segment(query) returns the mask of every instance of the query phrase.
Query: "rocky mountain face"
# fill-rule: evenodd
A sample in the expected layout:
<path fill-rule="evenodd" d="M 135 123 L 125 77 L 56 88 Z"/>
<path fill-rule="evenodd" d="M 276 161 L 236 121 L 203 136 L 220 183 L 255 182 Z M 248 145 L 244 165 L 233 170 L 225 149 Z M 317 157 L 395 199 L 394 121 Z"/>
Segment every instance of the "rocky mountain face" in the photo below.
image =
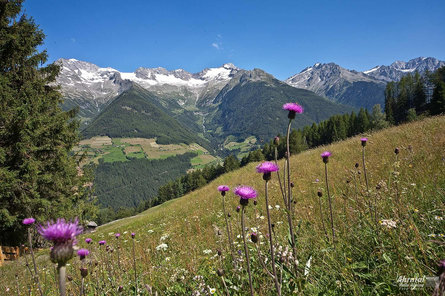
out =
<path fill-rule="evenodd" d="M 361 72 L 345 69 L 334 63 L 323 64 L 317 63 L 313 66 L 309 67 L 287 79 L 285 82 L 294 87 L 307 89 L 313 91 L 317 94 L 337 102 L 357 107 L 364 107 L 370 109 L 373 105 L 378 104 L 384 105 L 384 90 L 387 82 L 392 81 L 398 81 L 404 75 L 418 71 L 421 75 L 427 71 L 433 71 L 445 65 L 445 62 L 432 58 L 424 58 L 420 57 L 407 62 L 397 61 L 388 66 L 377 66 L 369 70 Z"/>
<path fill-rule="evenodd" d="M 431 57 L 420 57 L 411 60 L 407 62 L 401 61 L 397 61 L 388 66 L 377 66 L 369 70 L 362 72 L 376 79 L 388 82 L 393 81 L 399 81 L 401 77 L 409 73 L 415 73 L 416 71 L 422 74 L 427 71 L 432 72 L 436 70 L 441 67 L 445 66 L 445 61 L 441 61 Z"/>
<path fill-rule="evenodd" d="M 73 107 L 77 105 L 80 107 L 80 115 L 88 120 L 96 115 L 113 99 L 131 87 L 135 83 L 161 97 L 165 99 L 173 99 L 182 106 L 194 106 L 199 101 L 204 101 L 214 98 L 239 69 L 232 64 L 225 64 L 218 68 L 208 68 L 198 73 L 190 73 L 181 69 L 170 71 L 163 68 L 139 68 L 133 73 L 121 72 L 112 68 L 102 68 L 94 64 L 74 59 L 60 59 L 56 62 L 62 67 L 56 83 L 61 84 L 66 108 Z"/>
<path fill-rule="evenodd" d="M 280 109 L 282 105 L 289 102 L 290 98 L 295 98 L 304 108 L 303 114 L 298 115 L 293 122 L 293 128 L 302 128 L 307 125 L 324 120 L 334 115 L 353 111 L 352 107 L 335 103 L 319 96 L 313 92 L 304 89 L 292 87 L 260 69 L 255 69 L 250 71 L 242 70 L 235 74 L 231 81 L 223 88 L 213 102 L 217 107 L 209 116 L 206 127 L 213 136 L 223 138 L 232 137 L 238 140 L 244 139 L 253 135 L 262 143 L 269 140 L 279 133 L 283 134 L 286 132 L 285 128 L 288 122 L 287 113 Z"/>

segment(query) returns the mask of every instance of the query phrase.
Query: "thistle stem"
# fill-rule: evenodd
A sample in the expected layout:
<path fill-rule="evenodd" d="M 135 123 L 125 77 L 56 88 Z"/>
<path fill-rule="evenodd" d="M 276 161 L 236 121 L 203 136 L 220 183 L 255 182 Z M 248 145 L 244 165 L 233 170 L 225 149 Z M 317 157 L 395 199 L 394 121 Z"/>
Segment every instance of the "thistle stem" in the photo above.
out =
<path fill-rule="evenodd" d="M 294 235 L 293 231 L 292 214 L 292 194 L 291 190 L 290 173 L 290 132 L 292 119 L 290 119 L 288 124 L 286 140 L 287 152 L 286 162 L 287 168 L 287 185 L 288 189 L 287 202 L 287 213 L 288 219 L 289 231 L 291 238 L 291 242 L 294 255 L 296 256 L 297 252 L 296 251 L 296 247 Z M 297 272 L 297 266 L 296 259 L 294 263 L 295 268 L 295 272 Z"/>
<path fill-rule="evenodd" d="M 364 172 L 365 180 L 367 191 L 367 193 L 369 193 L 369 189 L 367 173 L 366 169 L 365 156 L 365 146 L 363 146 L 362 155 L 363 168 Z"/>
<path fill-rule="evenodd" d="M 287 209 L 287 206 L 288 208 L 286 197 L 285 190 L 283 189 L 283 185 L 281 181 L 279 171 L 276 171 L 278 180 L 279 182 L 280 189 L 283 199 L 284 203 Z M 278 159 L 277 161 L 278 156 L 277 147 L 275 147 L 275 151 L 274 155 L 275 159 L 275 164 L 278 165 Z"/>
<path fill-rule="evenodd" d="M 250 293 L 251 296 L 254 296 L 254 292 L 252 282 L 251 272 L 250 267 L 250 263 L 249 254 L 246 242 L 245 233 L 245 226 L 244 217 L 245 207 L 246 206 L 242 205 L 241 214 L 241 229 L 243 240 L 247 266 L 248 275 L 249 279 Z"/>
<path fill-rule="evenodd" d="M 327 231 L 325 226 L 323 214 L 322 205 L 322 200 L 320 196 L 319 197 L 319 204 L 320 216 L 322 223 L 323 230 L 327 239 L 328 240 L 329 240 L 328 237 Z"/>
<path fill-rule="evenodd" d="M 57 270 L 58 268 L 59 282 L 59 288 L 60 294 L 61 296 L 65 296 L 66 294 L 66 266 L 64 265 L 58 265 Z"/>
<path fill-rule="evenodd" d="M 120 246 L 119 239 L 116 240 L 118 240 L 117 245 L 117 254 L 118 266 L 119 270 L 121 270 L 120 257 L 120 253 L 119 255 L 120 251 Z"/>
<path fill-rule="evenodd" d="M 223 212 L 225 219 L 227 234 L 228 239 L 230 247 L 229 246 L 231 253 L 233 262 L 234 261 L 235 261 L 234 249 L 233 242 L 232 242 L 230 230 L 228 221 L 227 216 L 227 214 L 225 208 L 225 198 L 226 197 L 222 196 L 222 200 Z"/>
<path fill-rule="evenodd" d="M 83 296 L 84 296 L 84 278 L 82 278 L 81 281 L 81 286 L 80 295 Z"/>
<path fill-rule="evenodd" d="M 276 271 L 275 260 L 274 253 L 273 238 L 270 215 L 268 197 L 268 182 L 266 179 L 265 184 L 265 194 L 266 208 L 268 221 L 269 239 L 271 256 L 272 266 L 272 270 L 274 278 L 274 280 L 278 296 L 279 295 L 281 295 L 281 288 L 278 279 Z"/>
<path fill-rule="evenodd" d="M 37 269 L 37 267 L 34 254 L 33 252 L 32 241 L 31 229 L 28 227 L 28 241 L 32 258 L 34 269 L 34 279 L 37 284 L 39 291 L 40 295 L 43 296 L 43 293 L 41 288 L 38 274 Z"/>
<path fill-rule="evenodd" d="M 136 266 L 135 249 L 135 239 L 133 238 L 132 250 L 133 260 L 134 275 L 135 285 L 135 295 L 137 295 L 138 288 L 137 275 Z"/>
<path fill-rule="evenodd" d="M 329 189 L 328 176 L 327 163 L 325 163 L 325 174 L 326 182 L 327 192 L 329 203 L 330 214 L 331 226 L 333 243 L 335 243 L 335 233 L 333 220 L 332 203 Z"/>

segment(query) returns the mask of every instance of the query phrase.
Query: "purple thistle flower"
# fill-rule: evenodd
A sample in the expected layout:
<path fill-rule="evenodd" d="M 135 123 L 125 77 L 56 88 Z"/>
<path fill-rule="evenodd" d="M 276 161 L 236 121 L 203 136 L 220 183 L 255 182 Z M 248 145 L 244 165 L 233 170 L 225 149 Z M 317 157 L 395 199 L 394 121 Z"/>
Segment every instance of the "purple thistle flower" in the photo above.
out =
<path fill-rule="evenodd" d="M 46 227 L 39 225 L 38 228 L 38 232 L 47 240 L 53 241 L 55 243 L 64 243 L 68 241 L 74 240 L 75 236 L 76 236 L 82 233 L 82 227 L 78 223 L 77 219 L 72 222 L 67 222 L 63 219 L 57 219 L 57 222 L 47 222 Z"/>
<path fill-rule="evenodd" d="M 135 237 L 135 233 L 133 231 L 131 234 L 132 239 L 133 238 Z"/>
<path fill-rule="evenodd" d="M 362 146 L 366 146 L 366 144 L 368 140 L 368 138 L 364 137 L 360 139 L 361 141 Z"/>
<path fill-rule="evenodd" d="M 218 187 L 218 191 L 223 192 L 228 191 L 231 189 L 226 185 L 221 185 L 219 186 Z"/>
<path fill-rule="evenodd" d="M 81 248 L 83 249 L 79 249 L 77 252 L 78 257 L 79 256 L 81 260 L 85 258 L 88 254 L 89 256 L 89 250 L 87 249 Z"/>
<path fill-rule="evenodd" d="M 236 211 L 236 212 L 240 212 L 241 207 L 239 206 L 237 206 Z"/>
<path fill-rule="evenodd" d="M 88 245 L 89 244 L 92 242 L 92 239 L 90 238 L 86 238 L 85 241 Z"/>
<path fill-rule="evenodd" d="M 104 240 L 102 240 L 98 242 L 100 246 L 101 245 L 105 245 L 106 243 L 106 241 Z"/>
<path fill-rule="evenodd" d="M 327 151 L 323 151 L 325 152 L 321 153 L 321 158 L 322 156 L 323 161 L 325 164 L 328 163 L 330 155 L 331 156 L 332 155 L 331 152 Z"/>
<path fill-rule="evenodd" d="M 283 109 L 292 112 L 300 114 L 303 113 L 303 107 L 300 105 L 296 103 L 287 103 L 283 105 Z"/>
<path fill-rule="evenodd" d="M 289 119 L 291 120 L 295 118 L 297 112 L 298 113 L 300 114 L 303 113 L 303 107 L 299 105 L 296 103 L 287 103 L 283 105 L 283 109 L 289 111 L 288 116 Z"/>
<path fill-rule="evenodd" d="M 82 233 L 82 227 L 78 223 L 77 219 L 73 221 L 66 222 L 65 219 L 57 219 L 56 223 L 52 221 L 47 223 L 46 227 L 41 225 L 38 226 L 38 231 L 46 240 L 53 241 L 54 245 L 50 253 L 50 258 L 53 263 L 57 263 L 61 266 L 65 266 L 68 261 L 73 257 L 73 246 L 75 243 L 75 237 L 81 233 Z"/>
<path fill-rule="evenodd" d="M 247 186 L 238 186 L 240 187 L 236 187 L 234 193 L 240 197 L 242 199 L 251 199 L 256 197 L 257 196 L 257 192 L 251 187 Z"/>
<path fill-rule="evenodd" d="M 264 162 L 262 163 L 256 167 L 256 171 L 259 173 L 269 173 L 278 171 L 279 169 L 278 165 L 272 162 Z"/>
<path fill-rule="evenodd" d="M 322 158 L 329 157 L 333 154 L 332 153 L 328 151 L 323 151 L 325 152 L 321 153 L 321 156 Z"/>
<path fill-rule="evenodd" d="M 29 218 L 25 218 L 22 223 L 25 225 L 30 225 L 34 223 L 35 221 L 35 219 L 31 217 Z"/>
<path fill-rule="evenodd" d="M 120 236 L 120 233 L 116 233 L 115 236 L 117 240 Z"/>

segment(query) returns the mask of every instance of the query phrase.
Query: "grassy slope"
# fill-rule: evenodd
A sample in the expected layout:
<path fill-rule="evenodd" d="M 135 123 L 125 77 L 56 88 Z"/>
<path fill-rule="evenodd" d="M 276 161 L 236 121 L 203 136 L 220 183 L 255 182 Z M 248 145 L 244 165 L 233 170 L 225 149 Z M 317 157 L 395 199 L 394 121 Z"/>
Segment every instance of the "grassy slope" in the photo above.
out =
<path fill-rule="evenodd" d="M 295 207 L 297 224 L 302 222 L 298 235 L 298 259 L 304 263 L 309 256 L 313 256 L 311 273 L 305 288 L 308 294 L 324 293 L 328 290 L 341 294 L 357 294 L 372 293 L 378 284 L 381 293 L 390 293 L 399 274 L 408 277 L 421 275 L 432 276 L 434 272 L 434 262 L 445 255 L 444 249 L 431 244 L 427 235 L 444 229 L 444 221 L 435 220 L 433 215 L 444 216 L 444 198 L 443 189 L 445 182 L 443 161 L 445 142 L 445 117 L 441 116 L 389 129 L 370 135 L 367 150 L 368 174 L 372 190 L 371 197 L 375 196 L 377 182 L 386 181 L 379 193 L 378 208 L 378 219 L 396 219 L 397 209 L 404 212 L 398 214 L 410 218 L 399 220 L 396 230 L 388 230 L 377 224 L 378 236 L 368 233 L 374 223 L 359 218 L 361 206 L 366 216 L 366 201 L 359 195 L 356 204 L 353 182 L 347 183 L 356 162 L 361 163 L 361 149 L 359 137 L 327 146 L 307 151 L 291 158 L 291 169 L 297 200 Z M 209 274 L 219 265 L 212 257 L 217 247 L 215 226 L 224 231 L 224 223 L 221 214 L 221 200 L 216 191 L 217 184 L 226 184 L 234 188 L 238 183 L 253 186 L 260 192 L 257 209 L 261 215 L 265 215 L 262 177 L 254 171 L 256 164 L 252 163 L 241 169 L 224 175 L 205 187 L 183 197 L 148 210 L 139 215 L 102 226 L 91 236 L 94 240 L 105 239 L 111 241 L 113 232 L 136 231 L 138 239 L 137 248 L 139 268 L 144 270 L 143 282 L 149 283 L 162 290 L 172 284 L 168 281 L 173 274 L 184 272 L 190 275 L 203 274 L 208 285 L 214 286 L 220 283 L 216 275 Z M 333 153 L 329 163 L 331 193 L 333 197 L 335 221 L 339 242 L 335 251 L 323 238 L 324 234 L 319 217 L 317 190 L 324 187 L 324 167 L 319 154 L 326 149 Z M 395 208 L 391 173 L 394 161 L 394 147 L 400 147 L 400 205 Z M 228 209 L 232 214 L 235 235 L 239 233 L 238 216 L 234 210 L 239 201 L 230 192 L 226 199 L 229 203 Z M 271 213 L 278 232 L 286 232 L 285 212 L 274 209 Z M 275 174 L 270 184 L 272 205 L 279 204 L 283 207 Z M 267 232 L 265 220 L 254 220 L 254 206 L 250 204 L 247 211 L 250 218 L 246 225 L 253 226 L 257 221 L 262 232 Z M 264 279 L 256 281 L 256 291 L 265 296 L 273 285 L 272 280 Z M 170 247 L 165 251 L 156 251 L 155 247 L 161 243 L 160 236 L 170 234 L 164 242 Z M 130 255 L 131 238 L 124 245 L 123 251 Z M 379 247 L 367 249 L 375 241 L 379 242 Z M 203 254 L 204 249 L 214 250 L 211 255 Z M 131 268 L 131 260 L 127 259 L 123 264 Z M 406 258 L 398 258 L 396 254 L 406 254 Z M 171 258 L 169 262 L 164 261 L 167 256 Z M 325 215 L 328 205 L 324 203 Z M 436 236 L 436 240 L 445 240 Z"/>

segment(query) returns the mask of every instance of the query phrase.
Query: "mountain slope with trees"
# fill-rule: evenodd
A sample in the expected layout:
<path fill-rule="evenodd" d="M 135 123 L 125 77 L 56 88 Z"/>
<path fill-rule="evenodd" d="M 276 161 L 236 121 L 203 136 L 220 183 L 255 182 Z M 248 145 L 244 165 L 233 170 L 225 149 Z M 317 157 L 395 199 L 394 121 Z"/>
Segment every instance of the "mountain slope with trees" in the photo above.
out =
<path fill-rule="evenodd" d="M 134 84 L 130 89 L 122 93 L 101 112 L 82 132 L 83 138 L 89 138 L 94 136 L 103 135 L 111 137 L 126 137 L 157 138 L 157 144 L 166 144 L 187 143 L 185 144 L 197 143 L 201 144 L 205 141 L 183 126 L 175 119 L 169 115 L 153 102 L 158 99 L 153 94 Z"/>

